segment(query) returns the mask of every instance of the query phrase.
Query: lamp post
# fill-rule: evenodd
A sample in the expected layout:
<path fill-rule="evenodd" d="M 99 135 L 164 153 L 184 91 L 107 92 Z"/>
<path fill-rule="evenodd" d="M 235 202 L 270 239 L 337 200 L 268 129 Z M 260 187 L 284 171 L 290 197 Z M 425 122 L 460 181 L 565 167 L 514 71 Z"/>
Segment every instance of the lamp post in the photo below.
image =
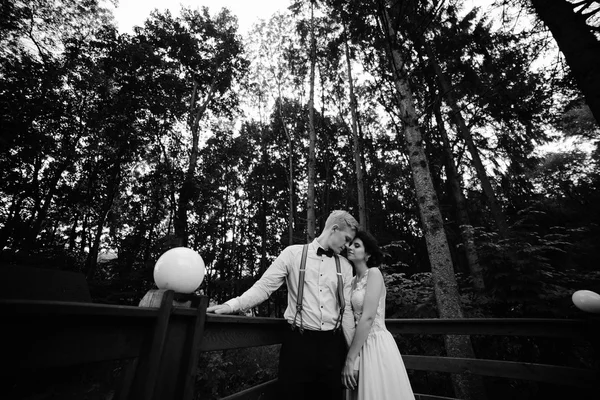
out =
<path fill-rule="evenodd" d="M 156 319 L 138 358 L 129 362 L 124 368 L 123 377 L 117 398 L 133 400 L 193 400 L 198 364 L 199 346 L 203 336 L 208 298 L 194 294 L 202 282 L 205 275 L 205 265 L 200 255 L 192 249 L 180 247 L 167 250 L 156 262 L 154 270 L 154 279 L 158 289 L 149 290 L 139 303 L 139 307 L 157 308 Z M 177 312 L 176 308 L 187 308 Z"/>
<path fill-rule="evenodd" d="M 174 291 L 174 296 L 173 305 L 179 307 L 187 307 L 196 306 L 194 299 L 198 299 L 198 296 L 194 296 L 193 292 L 198 289 L 204 278 L 205 274 L 205 265 L 201 256 L 195 251 L 189 248 L 183 247 L 176 247 L 165 252 L 158 260 L 155 265 L 153 274 L 155 282 L 158 289 L 149 290 L 139 303 L 139 307 L 160 307 L 161 302 L 165 292 L 168 290 Z"/>

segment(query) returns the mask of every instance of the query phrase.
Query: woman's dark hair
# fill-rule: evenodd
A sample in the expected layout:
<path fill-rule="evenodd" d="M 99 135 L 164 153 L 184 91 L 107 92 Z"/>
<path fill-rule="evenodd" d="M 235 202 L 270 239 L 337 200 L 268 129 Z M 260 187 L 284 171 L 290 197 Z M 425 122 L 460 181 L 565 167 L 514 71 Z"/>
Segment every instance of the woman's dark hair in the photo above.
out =
<path fill-rule="evenodd" d="M 383 260 L 384 254 L 378 245 L 377 241 L 373 235 L 366 231 L 358 230 L 355 236 L 355 239 L 361 239 L 365 248 L 365 252 L 369 254 L 370 256 L 367 262 L 367 267 L 371 268 L 379 266 Z"/>

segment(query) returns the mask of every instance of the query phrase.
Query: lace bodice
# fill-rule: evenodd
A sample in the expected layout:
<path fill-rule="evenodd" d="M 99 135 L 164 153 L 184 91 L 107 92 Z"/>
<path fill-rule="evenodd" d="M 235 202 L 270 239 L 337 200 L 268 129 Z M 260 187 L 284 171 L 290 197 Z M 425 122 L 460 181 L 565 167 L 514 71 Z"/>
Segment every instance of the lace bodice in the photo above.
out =
<path fill-rule="evenodd" d="M 358 322 L 362 316 L 364 300 L 365 296 L 369 270 L 367 270 L 365 274 L 361 279 L 357 281 L 357 275 L 353 279 L 351 301 L 355 322 Z M 385 310 L 386 290 L 384 286 L 381 296 L 380 296 L 376 314 L 371 330 L 369 334 L 370 335 L 378 331 L 387 330 L 385 324 Z"/>

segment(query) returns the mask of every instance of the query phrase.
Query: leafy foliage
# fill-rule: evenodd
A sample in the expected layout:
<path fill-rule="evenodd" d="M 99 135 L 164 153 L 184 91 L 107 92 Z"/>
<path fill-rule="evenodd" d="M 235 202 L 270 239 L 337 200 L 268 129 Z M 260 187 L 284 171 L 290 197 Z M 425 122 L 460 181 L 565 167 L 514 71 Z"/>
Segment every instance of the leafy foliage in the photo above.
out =
<path fill-rule="evenodd" d="M 201 399 L 218 399 L 238 392 L 276 378 L 277 372 L 279 349 L 279 345 L 254 348 L 202 353 L 200 357 L 196 383 L 197 387 L 196 398 Z"/>

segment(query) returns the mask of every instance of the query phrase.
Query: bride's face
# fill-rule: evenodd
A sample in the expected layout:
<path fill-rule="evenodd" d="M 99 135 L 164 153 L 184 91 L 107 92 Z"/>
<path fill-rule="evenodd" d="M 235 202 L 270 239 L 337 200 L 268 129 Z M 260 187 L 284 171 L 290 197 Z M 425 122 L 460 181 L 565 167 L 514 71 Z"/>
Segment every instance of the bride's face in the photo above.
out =
<path fill-rule="evenodd" d="M 352 242 L 347 249 L 347 259 L 355 261 L 366 261 L 366 254 L 364 245 L 361 239 L 357 238 L 352 241 Z"/>

